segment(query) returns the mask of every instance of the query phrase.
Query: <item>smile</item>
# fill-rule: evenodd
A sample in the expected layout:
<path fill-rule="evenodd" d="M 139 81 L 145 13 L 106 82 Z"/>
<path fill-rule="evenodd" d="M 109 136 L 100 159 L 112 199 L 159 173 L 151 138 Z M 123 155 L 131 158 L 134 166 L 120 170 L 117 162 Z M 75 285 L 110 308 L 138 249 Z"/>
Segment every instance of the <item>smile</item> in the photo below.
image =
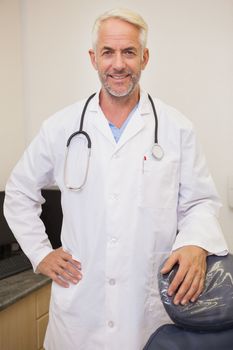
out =
<path fill-rule="evenodd" d="M 116 74 L 113 75 L 109 74 L 108 76 L 113 79 L 118 80 L 122 80 L 130 76 L 128 75 L 130 74 L 122 75 L 114 75 Z"/>

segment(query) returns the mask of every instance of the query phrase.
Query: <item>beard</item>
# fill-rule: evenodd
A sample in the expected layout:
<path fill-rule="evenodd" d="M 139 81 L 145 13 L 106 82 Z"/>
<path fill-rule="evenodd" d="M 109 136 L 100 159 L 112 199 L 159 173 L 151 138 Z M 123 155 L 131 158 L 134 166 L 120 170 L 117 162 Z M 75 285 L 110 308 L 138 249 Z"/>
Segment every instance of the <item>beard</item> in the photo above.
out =
<path fill-rule="evenodd" d="M 140 79 L 141 74 L 140 70 L 137 74 L 133 74 L 131 71 L 127 70 L 123 70 L 117 71 L 115 70 L 114 72 L 102 74 L 99 71 L 99 77 L 103 87 L 108 93 L 110 95 L 114 97 L 123 97 L 131 95 L 135 89 Z M 111 78 L 112 76 L 117 77 L 121 77 L 123 76 L 131 79 L 130 80 L 123 90 L 120 86 L 119 89 L 118 89 L 113 86 L 112 86 L 111 82 L 108 81 L 109 77 Z"/>

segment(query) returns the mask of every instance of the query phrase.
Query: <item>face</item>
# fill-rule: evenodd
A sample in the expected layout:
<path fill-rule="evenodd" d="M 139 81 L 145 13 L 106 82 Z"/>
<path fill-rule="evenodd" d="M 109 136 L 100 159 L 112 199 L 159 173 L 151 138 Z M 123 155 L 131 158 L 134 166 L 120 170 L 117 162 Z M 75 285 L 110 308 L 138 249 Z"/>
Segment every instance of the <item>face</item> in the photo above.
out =
<path fill-rule="evenodd" d="M 139 29 L 130 23 L 117 19 L 108 19 L 102 23 L 99 32 L 96 48 L 96 50 L 90 50 L 89 52 L 93 66 L 98 72 L 100 80 L 105 91 L 112 96 L 118 97 L 122 97 L 130 95 L 134 91 L 138 84 L 140 78 L 141 72 L 145 67 L 148 61 L 149 56 L 148 49 L 142 50 L 139 38 Z"/>

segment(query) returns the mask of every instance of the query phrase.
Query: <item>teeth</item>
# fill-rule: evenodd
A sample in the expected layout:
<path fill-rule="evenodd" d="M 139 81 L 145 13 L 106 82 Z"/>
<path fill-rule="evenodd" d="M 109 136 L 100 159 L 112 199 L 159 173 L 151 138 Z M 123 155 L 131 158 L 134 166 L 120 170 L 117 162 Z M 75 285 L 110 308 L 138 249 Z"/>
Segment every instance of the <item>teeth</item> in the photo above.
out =
<path fill-rule="evenodd" d="M 123 79 L 127 77 L 128 76 L 119 76 L 111 75 L 111 77 L 117 80 Z"/>

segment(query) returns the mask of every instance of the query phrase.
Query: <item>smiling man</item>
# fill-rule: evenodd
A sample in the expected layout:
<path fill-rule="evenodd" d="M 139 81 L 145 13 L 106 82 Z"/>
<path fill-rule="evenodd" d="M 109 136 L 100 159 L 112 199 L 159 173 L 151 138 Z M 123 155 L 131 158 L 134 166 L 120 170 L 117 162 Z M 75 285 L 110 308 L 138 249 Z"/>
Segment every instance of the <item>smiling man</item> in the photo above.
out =
<path fill-rule="evenodd" d="M 94 49 L 90 50 L 89 52 L 93 66 L 98 72 L 102 87 L 100 94 L 100 105 L 108 119 L 114 125 L 120 128 L 128 116 L 131 110 L 135 107 L 138 102 L 140 97 L 139 80 L 141 75 L 141 71 L 145 68 L 149 58 L 149 52 L 145 45 L 145 35 L 140 41 L 140 31 L 138 26 L 118 18 L 110 18 L 101 21 L 101 25 L 97 23 L 93 30 L 98 32 L 98 37 L 94 36 L 96 41 L 93 44 Z M 145 23 L 143 22 L 145 29 L 145 33 L 147 28 Z"/>
<path fill-rule="evenodd" d="M 103 92 L 115 97 L 134 96 L 135 100 L 137 101 L 139 97 L 139 88 L 138 83 L 141 75 L 141 71 L 145 68 L 149 58 L 149 54 L 148 49 L 143 46 L 139 39 L 139 29 L 133 24 L 117 19 L 112 18 L 104 21 L 99 29 L 98 36 L 98 40 L 95 44 L 95 50 L 91 50 L 89 51 L 93 65 L 98 72 L 101 83 L 104 88 Z"/>
<path fill-rule="evenodd" d="M 220 203 L 212 180 L 206 167 L 205 160 L 198 146 L 192 124 L 180 113 L 157 99 L 153 99 L 139 87 L 140 73 L 146 67 L 150 54 L 146 46 L 147 26 L 142 17 L 132 11 L 116 9 L 108 12 L 98 18 L 93 28 L 93 46 L 89 53 L 93 65 L 99 74 L 101 89 L 97 94 L 64 109 L 45 121 L 39 133 L 14 169 L 6 187 L 5 214 L 9 224 L 23 249 L 30 259 L 36 271 L 53 279 L 49 321 L 45 343 L 45 350 L 141 350 L 154 330 L 169 320 L 160 300 L 157 284 L 158 268 L 167 257 L 162 273 L 168 272 L 175 264 L 179 265 L 178 271 L 168 291 L 175 304 L 186 304 L 197 299 L 203 289 L 205 277 L 207 254 L 227 254 L 227 247 L 217 220 Z M 63 213 L 63 222 L 61 235 L 62 247 L 53 251 L 39 216 L 43 199 L 40 189 L 55 183 L 60 188 Z M 157 129 L 161 148 L 159 154 L 153 152 Z M 84 175 L 80 177 L 80 168 Z"/>

